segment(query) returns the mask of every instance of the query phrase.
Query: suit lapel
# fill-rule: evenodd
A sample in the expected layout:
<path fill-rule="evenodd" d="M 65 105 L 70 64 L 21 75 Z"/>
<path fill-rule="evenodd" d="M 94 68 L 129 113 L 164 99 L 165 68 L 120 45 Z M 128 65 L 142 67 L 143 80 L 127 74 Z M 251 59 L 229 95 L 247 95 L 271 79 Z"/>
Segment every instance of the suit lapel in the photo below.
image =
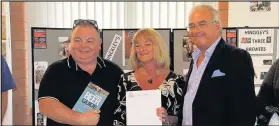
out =
<path fill-rule="evenodd" d="M 223 60 L 220 57 L 221 53 L 222 55 L 222 50 L 224 46 L 225 43 L 223 39 L 221 37 L 221 39 L 215 49 L 207 65 L 203 75 L 201 79 L 201 82 L 200 83 L 204 82 L 202 81 L 206 81 L 206 80 L 211 78 L 211 75 L 214 70 L 215 70 L 214 67 L 215 69 L 217 64 L 218 66 L 217 62 L 218 64 L 219 60 Z"/>
<path fill-rule="evenodd" d="M 213 71 L 213 67 L 214 68 L 216 64 L 215 65 L 216 60 L 218 60 L 222 50 L 225 43 L 225 42 L 221 37 L 221 39 L 215 49 L 208 63 L 203 75 L 202 76 L 201 80 L 200 85 L 206 80 L 211 78 L 211 74 L 210 76 L 211 71 Z M 186 81 L 185 86 L 183 90 L 183 95 L 185 95 L 186 94 L 189 81 L 190 77 L 193 67 L 194 63 L 194 62 L 192 58 L 190 64 L 189 68 L 190 67 L 187 75 L 186 76 Z"/>
<path fill-rule="evenodd" d="M 222 60 L 221 55 L 222 55 L 222 51 L 224 47 L 225 43 L 225 42 L 221 37 L 221 39 L 215 49 L 206 67 L 201 79 L 196 95 L 194 102 L 195 102 L 195 101 L 199 94 L 203 92 L 204 91 L 200 91 L 202 90 L 206 87 L 207 83 L 205 82 L 209 82 L 207 80 L 211 79 L 211 76 L 215 69 L 217 68 L 218 64 L 219 61 Z"/>

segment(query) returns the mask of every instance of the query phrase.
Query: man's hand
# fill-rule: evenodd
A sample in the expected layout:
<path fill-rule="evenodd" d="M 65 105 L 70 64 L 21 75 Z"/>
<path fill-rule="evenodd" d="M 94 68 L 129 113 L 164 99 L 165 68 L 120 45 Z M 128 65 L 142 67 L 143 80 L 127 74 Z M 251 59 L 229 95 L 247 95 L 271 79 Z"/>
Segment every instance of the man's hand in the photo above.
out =
<path fill-rule="evenodd" d="M 167 119 L 168 114 L 165 108 L 161 107 L 159 108 L 157 108 L 156 111 L 158 117 L 160 117 L 160 120 L 165 123 L 168 122 L 168 117 Z"/>
<path fill-rule="evenodd" d="M 89 111 L 80 115 L 79 120 L 79 125 L 97 125 L 99 121 L 100 115 L 99 113 L 101 112 L 98 110 L 89 110 Z"/>

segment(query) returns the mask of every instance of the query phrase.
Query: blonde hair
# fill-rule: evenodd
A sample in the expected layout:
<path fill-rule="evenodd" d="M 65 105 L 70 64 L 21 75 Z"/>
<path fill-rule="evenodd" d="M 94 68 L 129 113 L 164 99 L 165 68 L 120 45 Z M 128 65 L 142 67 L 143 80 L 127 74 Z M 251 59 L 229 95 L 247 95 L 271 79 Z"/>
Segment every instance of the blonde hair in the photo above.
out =
<path fill-rule="evenodd" d="M 133 69 L 137 69 L 141 67 L 142 67 L 143 64 L 141 62 L 138 58 L 135 49 L 135 42 L 137 42 L 141 36 L 153 43 L 154 53 L 154 59 L 159 66 L 163 68 L 169 69 L 170 63 L 170 58 L 168 54 L 167 53 L 167 49 L 164 41 L 160 35 L 157 31 L 151 28 L 145 28 L 139 30 L 135 33 L 133 38 L 132 40 L 132 44 L 130 58 L 130 65 L 131 65 Z"/>

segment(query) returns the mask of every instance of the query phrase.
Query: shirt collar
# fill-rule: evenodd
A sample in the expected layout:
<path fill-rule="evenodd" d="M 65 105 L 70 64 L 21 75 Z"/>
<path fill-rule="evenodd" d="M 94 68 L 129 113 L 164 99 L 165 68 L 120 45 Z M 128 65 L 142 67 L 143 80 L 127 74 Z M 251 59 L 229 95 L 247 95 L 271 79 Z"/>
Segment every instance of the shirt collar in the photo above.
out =
<path fill-rule="evenodd" d="M 206 51 L 206 55 L 205 53 L 206 57 L 211 57 L 211 56 L 213 53 L 216 47 L 221 39 L 221 37 L 219 37 Z M 193 60 L 197 60 L 197 59 L 201 52 L 197 47 L 193 52 L 192 54 Z"/>
<path fill-rule="evenodd" d="M 67 57 L 67 62 L 68 68 L 73 69 L 75 69 L 77 71 L 83 71 L 78 65 L 75 61 L 71 55 Z M 97 68 L 99 67 L 100 68 L 105 68 L 106 66 L 106 65 L 103 59 L 99 57 L 97 57 L 97 65 L 96 69 Z"/>
<path fill-rule="evenodd" d="M 209 56 L 211 56 L 213 53 L 221 38 L 220 36 L 206 51 L 206 55 Z"/>

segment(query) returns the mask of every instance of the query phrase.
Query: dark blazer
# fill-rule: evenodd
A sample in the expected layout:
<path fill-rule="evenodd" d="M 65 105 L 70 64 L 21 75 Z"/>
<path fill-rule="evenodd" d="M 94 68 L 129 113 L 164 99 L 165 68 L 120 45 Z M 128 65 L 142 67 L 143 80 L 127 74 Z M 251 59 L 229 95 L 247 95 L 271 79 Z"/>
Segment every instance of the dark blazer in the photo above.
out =
<path fill-rule="evenodd" d="M 278 112 L 279 104 L 279 59 L 277 59 L 275 63 L 272 65 L 267 74 L 262 84 L 259 92 L 257 96 L 257 117 L 258 119 L 257 124 L 263 126 L 268 125 L 269 122 L 272 116 L 276 110 L 276 108 Z M 268 111 L 267 107 L 271 107 L 269 106 L 275 107 L 275 111 Z"/>
<path fill-rule="evenodd" d="M 251 57 L 247 51 L 232 46 L 228 44 L 222 39 L 221 39 L 214 51 L 208 63 L 201 80 L 194 100 L 192 106 L 193 122 L 193 126 L 251 126 L 255 124 L 256 117 L 255 110 L 256 98 L 254 88 L 254 71 L 252 62 Z M 191 61 L 189 72 L 186 76 L 186 85 L 183 91 L 184 97 L 187 90 L 189 78 L 192 71 L 193 61 Z M 214 71 L 218 69 L 226 75 L 224 76 L 211 78 Z M 182 109 L 179 118 L 179 123 L 182 124 L 183 114 L 183 109 Z M 184 102 L 181 103 L 183 108 L 183 107 Z"/>

